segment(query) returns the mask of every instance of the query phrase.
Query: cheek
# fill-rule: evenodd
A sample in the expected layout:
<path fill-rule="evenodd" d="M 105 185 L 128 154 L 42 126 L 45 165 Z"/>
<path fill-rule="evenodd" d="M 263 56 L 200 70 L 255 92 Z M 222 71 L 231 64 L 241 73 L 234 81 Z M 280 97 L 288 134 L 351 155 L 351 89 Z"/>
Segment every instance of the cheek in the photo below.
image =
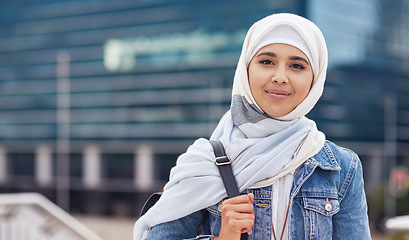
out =
<path fill-rule="evenodd" d="M 303 101 L 309 94 L 310 90 L 310 88 L 308 88 L 308 89 L 303 92 L 305 93 L 303 93 L 301 98 L 302 98 Z"/>
<path fill-rule="evenodd" d="M 248 75 L 248 81 L 250 88 L 250 89 L 253 93 L 253 89 L 254 90 L 259 86 L 261 81 L 260 82 L 260 78 L 257 73 L 258 72 L 252 71 L 250 68 Z"/>
<path fill-rule="evenodd" d="M 253 79 L 249 80 L 249 85 L 251 93 L 254 98 L 257 98 L 262 94 L 263 90 L 263 84 L 261 80 L 256 78 L 251 78 Z"/>
<path fill-rule="evenodd" d="M 258 94 L 257 88 L 258 89 L 259 89 L 259 85 L 258 87 L 257 82 L 250 80 L 249 79 L 249 84 L 251 95 L 255 98 L 257 98 Z"/>
<path fill-rule="evenodd" d="M 303 77 L 305 78 L 299 78 L 295 85 L 294 86 L 295 89 L 299 95 L 300 98 L 304 99 L 309 93 L 312 87 L 312 77 L 310 81 L 306 81 L 305 79 L 309 79 L 311 78 L 307 78 Z"/>

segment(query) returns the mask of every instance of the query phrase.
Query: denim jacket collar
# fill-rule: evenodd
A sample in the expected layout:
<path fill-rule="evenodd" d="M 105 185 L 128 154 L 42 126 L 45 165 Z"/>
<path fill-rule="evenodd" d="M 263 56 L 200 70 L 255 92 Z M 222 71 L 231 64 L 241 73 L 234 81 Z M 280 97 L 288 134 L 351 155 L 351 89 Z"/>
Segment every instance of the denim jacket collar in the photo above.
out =
<path fill-rule="evenodd" d="M 308 161 L 314 165 L 318 165 L 321 169 L 326 170 L 341 170 L 341 168 L 337 162 L 335 157 L 329 146 L 327 142 L 325 142 L 324 146 L 315 156 L 311 157 Z"/>
<path fill-rule="evenodd" d="M 341 168 L 335 159 L 336 159 L 330 147 L 326 141 L 323 148 L 314 156 L 309 159 L 296 171 L 293 184 L 293 187 L 290 193 L 290 199 L 291 201 L 298 192 L 305 181 L 313 174 L 314 170 L 318 167 L 324 170 L 329 170 L 336 171 L 341 170 Z"/>

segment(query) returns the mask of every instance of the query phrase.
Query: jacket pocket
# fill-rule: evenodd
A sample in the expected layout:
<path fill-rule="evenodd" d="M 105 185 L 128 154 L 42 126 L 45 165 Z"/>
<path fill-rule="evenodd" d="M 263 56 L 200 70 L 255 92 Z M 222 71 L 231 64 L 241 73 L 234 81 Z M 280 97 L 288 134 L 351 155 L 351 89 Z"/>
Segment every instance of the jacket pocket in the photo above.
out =
<path fill-rule="evenodd" d="M 340 209 L 340 205 L 338 199 L 330 198 L 322 198 L 304 197 L 303 200 L 305 209 L 314 211 L 321 214 L 325 216 L 331 216 L 337 213 Z"/>
<path fill-rule="evenodd" d="M 210 214 L 215 214 L 213 215 L 221 216 L 221 210 L 220 212 L 221 208 L 220 210 L 221 206 L 221 203 L 217 203 L 219 204 L 216 204 L 207 208 L 207 212 L 208 210 Z"/>
<path fill-rule="evenodd" d="M 211 234 L 215 236 L 218 236 L 220 232 L 221 224 L 221 214 L 222 214 L 220 210 L 221 206 L 221 203 L 217 203 L 219 204 L 216 204 L 207 208 L 207 210 L 209 213 L 209 223 Z"/>
<path fill-rule="evenodd" d="M 305 233 L 308 237 L 305 239 L 332 239 L 332 227 L 333 229 L 332 219 L 333 215 L 339 212 L 340 206 L 338 199 L 332 198 L 308 197 L 303 197 L 304 213 L 304 219 Z"/>

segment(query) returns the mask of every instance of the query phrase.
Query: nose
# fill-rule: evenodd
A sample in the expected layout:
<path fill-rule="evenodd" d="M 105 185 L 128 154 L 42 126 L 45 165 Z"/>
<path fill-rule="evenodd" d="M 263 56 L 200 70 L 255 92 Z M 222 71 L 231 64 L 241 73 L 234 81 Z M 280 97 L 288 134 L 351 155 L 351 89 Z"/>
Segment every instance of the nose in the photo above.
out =
<path fill-rule="evenodd" d="M 286 78 L 281 78 L 273 77 L 272 80 L 273 83 L 284 84 L 288 82 L 288 79 Z"/>
<path fill-rule="evenodd" d="M 285 72 L 285 70 L 277 70 L 277 71 L 273 76 L 271 80 L 273 83 L 282 84 L 288 83 L 288 78 Z"/>

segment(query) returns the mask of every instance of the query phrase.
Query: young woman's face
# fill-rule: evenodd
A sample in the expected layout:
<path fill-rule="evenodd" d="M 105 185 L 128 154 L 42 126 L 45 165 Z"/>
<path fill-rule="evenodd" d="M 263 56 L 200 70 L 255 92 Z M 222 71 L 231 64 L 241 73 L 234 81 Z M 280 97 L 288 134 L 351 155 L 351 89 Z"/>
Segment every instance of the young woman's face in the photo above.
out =
<path fill-rule="evenodd" d="M 299 105 L 306 97 L 311 89 L 313 78 L 313 73 L 312 68 L 305 54 L 297 48 L 290 45 L 277 43 L 265 46 L 258 51 L 250 62 L 248 69 L 248 75 L 251 92 L 257 104 L 261 107 L 264 112 L 273 117 L 281 117 L 286 115 Z"/>

